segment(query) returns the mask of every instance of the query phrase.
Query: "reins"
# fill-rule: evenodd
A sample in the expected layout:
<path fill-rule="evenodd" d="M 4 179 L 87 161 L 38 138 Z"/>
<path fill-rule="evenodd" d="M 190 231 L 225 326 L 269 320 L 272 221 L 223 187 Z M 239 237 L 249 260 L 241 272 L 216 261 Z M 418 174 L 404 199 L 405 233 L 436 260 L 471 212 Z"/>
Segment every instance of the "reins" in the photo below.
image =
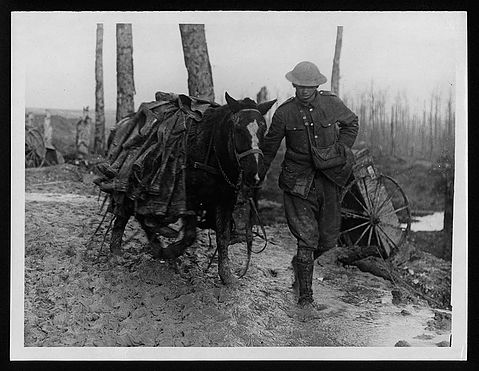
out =
<path fill-rule="evenodd" d="M 254 111 L 261 114 L 259 110 L 251 108 L 246 108 L 237 112 L 232 115 L 233 125 L 233 129 L 229 137 L 229 142 L 231 142 L 233 147 L 232 151 L 234 155 L 239 172 L 236 182 L 232 181 L 225 172 L 222 166 L 218 153 L 214 139 L 216 130 L 216 121 L 213 127 L 205 159 L 203 163 L 195 162 L 193 166 L 196 168 L 201 169 L 215 175 L 221 175 L 227 184 L 235 190 L 235 194 L 239 192 L 243 179 L 244 170 L 241 168 L 240 161 L 243 158 L 249 155 L 258 154 L 263 157 L 263 152 L 258 148 L 251 148 L 243 152 L 238 153 L 235 146 L 234 127 L 238 122 L 239 118 L 239 112 L 246 111 Z M 257 251 L 253 250 L 252 245 L 252 241 L 247 242 L 247 247 L 249 251 L 258 254 L 264 251 L 267 246 L 268 242 L 266 231 L 259 214 L 255 202 L 252 197 L 248 197 L 248 201 L 259 224 L 263 236 L 257 235 L 265 241 L 261 249 Z M 213 149 L 218 168 L 208 165 L 211 155 L 211 149 Z M 210 259 L 205 271 L 209 270 L 217 253 L 218 248 L 217 246 L 214 252 Z M 209 246 L 212 246 L 211 238 L 208 231 L 209 241 Z M 250 187 L 254 189 L 258 187 Z"/>

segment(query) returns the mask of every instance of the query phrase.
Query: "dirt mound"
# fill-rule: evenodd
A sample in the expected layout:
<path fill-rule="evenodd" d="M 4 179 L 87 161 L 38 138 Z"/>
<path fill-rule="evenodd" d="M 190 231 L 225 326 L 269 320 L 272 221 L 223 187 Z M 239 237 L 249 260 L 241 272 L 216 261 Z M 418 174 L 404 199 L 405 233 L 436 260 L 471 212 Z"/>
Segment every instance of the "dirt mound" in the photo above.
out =
<path fill-rule="evenodd" d="M 382 157 L 373 158 L 378 168 L 381 172 L 394 178 L 405 192 L 408 198 L 412 210 L 417 210 L 440 211 L 444 210 L 444 191 L 445 181 L 442 170 L 433 162 L 411 158 L 401 158 L 393 156 L 382 156 Z"/>

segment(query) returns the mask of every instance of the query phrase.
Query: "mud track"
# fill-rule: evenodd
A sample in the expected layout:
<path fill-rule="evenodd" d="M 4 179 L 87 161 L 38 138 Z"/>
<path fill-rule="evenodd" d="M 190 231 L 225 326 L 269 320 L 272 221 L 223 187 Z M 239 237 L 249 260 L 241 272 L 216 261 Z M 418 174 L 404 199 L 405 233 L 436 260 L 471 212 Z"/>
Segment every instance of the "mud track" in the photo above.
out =
<path fill-rule="evenodd" d="M 264 252 L 253 256 L 248 273 L 234 287 L 225 287 L 218 279 L 216 260 L 206 272 L 214 247 L 209 247 L 208 231 L 201 231 L 197 241 L 177 263 L 154 260 L 146 250 L 146 239 L 142 232 L 137 233 L 138 225 L 132 220 L 127 226 L 124 258 L 114 259 L 108 254 L 108 238 L 101 249 L 103 236 L 108 226 L 108 217 L 96 237 L 91 238 L 103 215 L 99 214 L 101 202 L 96 195 L 89 176 L 76 174 L 63 179 L 39 178 L 37 171 L 27 172 L 25 200 L 25 318 L 24 338 L 25 346 L 204 346 L 246 347 L 251 346 L 392 346 L 402 340 L 413 346 L 442 346 L 449 342 L 450 318 L 449 312 L 434 310 L 423 302 L 396 305 L 392 304 L 393 283 L 354 268 L 339 266 L 335 259 L 341 248 L 332 250 L 320 258 L 314 272 L 314 294 L 316 302 L 327 304 L 319 319 L 306 319 L 297 309 L 292 286 L 291 259 L 295 251 L 295 243 L 285 224 L 266 227 L 271 242 Z M 258 239 L 256 249 L 262 246 Z"/>

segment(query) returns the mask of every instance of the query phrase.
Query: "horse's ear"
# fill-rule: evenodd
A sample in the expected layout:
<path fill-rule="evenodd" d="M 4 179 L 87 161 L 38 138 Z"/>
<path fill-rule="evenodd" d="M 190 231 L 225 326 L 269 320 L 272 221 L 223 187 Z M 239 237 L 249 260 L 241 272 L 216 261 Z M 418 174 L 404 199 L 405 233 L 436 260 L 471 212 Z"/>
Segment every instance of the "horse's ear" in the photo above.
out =
<path fill-rule="evenodd" d="M 225 93 L 225 98 L 227 103 L 229 107 L 233 113 L 238 112 L 240 109 L 240 105 L 238 101 L 237 101 L 233 98 L 226 92 Z"/>
<path fill-rule="evenodd" d="M 262 115 L 264 115 L 270 110 L 272 106 L 276 103 L 277 99 L 274 99 L 274 100 L 258 104 L 258 109 Z"/>

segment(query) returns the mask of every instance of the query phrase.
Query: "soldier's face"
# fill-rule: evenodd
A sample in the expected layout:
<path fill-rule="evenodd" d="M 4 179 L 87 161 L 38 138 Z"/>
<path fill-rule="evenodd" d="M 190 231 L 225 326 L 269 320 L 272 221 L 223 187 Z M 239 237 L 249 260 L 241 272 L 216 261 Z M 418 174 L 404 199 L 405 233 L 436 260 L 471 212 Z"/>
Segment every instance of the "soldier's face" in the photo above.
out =
<path fill-rule="evenodd" d="M 317 86 L 312 87 L 306 86 L 293 85 L 296 90 L 296 95 L 298 99 L 304 102 L 309 102 L 313 100 L 317 89 Z"/>

